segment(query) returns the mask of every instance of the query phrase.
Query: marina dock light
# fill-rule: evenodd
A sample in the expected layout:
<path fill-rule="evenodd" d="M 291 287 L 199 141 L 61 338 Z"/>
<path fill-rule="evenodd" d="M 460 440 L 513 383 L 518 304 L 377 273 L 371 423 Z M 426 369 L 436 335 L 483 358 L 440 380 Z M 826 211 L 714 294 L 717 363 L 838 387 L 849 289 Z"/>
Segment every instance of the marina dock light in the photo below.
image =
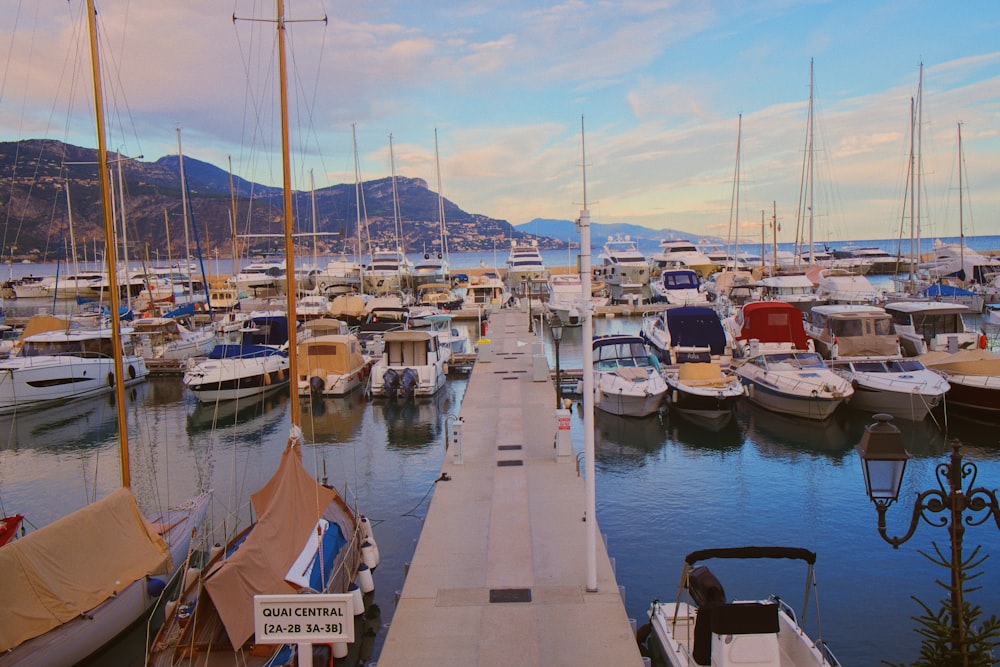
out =
<path fill-rule="evenodd" d="M 549 322 L 550 333 L 554 344 L 556 372 L 556 409 L 562 408 L 561 384 L 560 361 L 560 344 L 563 333 L 563 326 L 559 317 L 555 315 Z"/>
<path fill-rule="evenodd" d="M 996 490 L 975 485 L 978 473 L 976 464 L 962 461 L 961 442 L 952 440 L 950 461 L 935 466 L 936 487 L 919 492 L 915 500 L 907 532 L 901 536 L 889 536 L 886 525 L 887 508 L 898 498 L 909 454 L 904 450 L 901 432 L 891 423 L 892 417 L 886 414 L 875 414 L 875 423 L 868 426 L 857 448 L 861 457 L 868 495 L 876 507 L 878 515 L 878 530 L 881 537 L 896 549 L 913 536 L 922 519 L 930 525 L 949 528 L 950 552 L 947 560 L 951 570 L 949 614 L 951 619 L 951 650 L 963 656 L 962 666 L 970 665 L 966 647 L 968 618 L 964 604 L 963 539 L 966 528 L 980 525 L 992 518 L 1000 530 L 1000 507 Z M 968 488 L 963 489 L 963 483 L 967 480 Z"/>
<path fill-rule="evenodd" d="M 862 461 L 862 465 L 867 492 L 871 500 L 878 506 L 887 507 L 898 499 L 906 464 L 910 457 L 903 446 L 902 434 L 892 422 L 892 415 L 881 413 L 874 415 L 875 423 L 868 426 L 857 449 Z"/>

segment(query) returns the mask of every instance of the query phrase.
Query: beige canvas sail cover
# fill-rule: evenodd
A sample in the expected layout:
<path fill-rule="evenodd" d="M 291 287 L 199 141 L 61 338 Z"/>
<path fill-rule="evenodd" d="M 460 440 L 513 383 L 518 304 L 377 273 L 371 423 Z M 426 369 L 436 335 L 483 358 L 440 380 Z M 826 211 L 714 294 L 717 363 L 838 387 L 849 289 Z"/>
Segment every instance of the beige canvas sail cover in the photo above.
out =
<path fill-rule="evenodd" d="M 169 572 L 171 567 L 169 547 L 143 517 L 130 489 L 119 489 L 106 497 L 0 548 L 0 651 L 5 651 L 46 632 L 92 609 L 131 583 L 145 576 Z"/>
<path fill-rule="evenodd" d="M 360 350 L 360 344 L 356 337 L 348 335 L 321 335 L 307 340 L 299 344 L 298 349 L 301 367 L 300 376 L 307 377 L 315 375 L 322 377 L 329 373 L 343 375 L 357 371 L 366 364 Z"/>
<path fill-rule="evenodd" d="M 218 565 L 206 578 L 205 587 L 222 620 L 234 649 L 241 647 L 254 633 L 254 596 L 269 594 L 294 594 L 298 589 L 284 581 L 285 575 L 298 556 L 324 510 L 338 497 L 336 492 L 317 483 L 302 466 L 300 447 L 290 446 L 284 450 L 277 472 L 251 499 L 258 517 L 255 527 L 233 555 Z"/>

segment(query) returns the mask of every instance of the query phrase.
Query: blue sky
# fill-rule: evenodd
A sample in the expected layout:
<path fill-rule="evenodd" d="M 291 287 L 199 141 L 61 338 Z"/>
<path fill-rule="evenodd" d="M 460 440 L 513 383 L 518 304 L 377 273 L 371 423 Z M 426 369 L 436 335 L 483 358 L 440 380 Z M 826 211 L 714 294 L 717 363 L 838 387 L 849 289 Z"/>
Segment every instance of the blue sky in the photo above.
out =
<path fill-rule="evenodd" d="M 853 2 L 765 1 L 748 2 L 627 0 L 623 2 L 361 2 L 286 1 L 289 19 L 328 18 L 328 24 L 304 22 L 289 25 L 294 185 L 308 190 L 310 168 L 318 187 L 355 180 L 351 125 L 355 123 L 362 178 L 390 176 L 389 134 L 397 175 L 423 178 L 436 190 L 434 132 L 437 128 L 443 194 L 466 210 L 520 224 L 536 217 L 572 219 L 582 205 L 580 118 L 586 118 L 588 204 L 594 219 L 725 236 L 730 232 L 737 146 L 740 151 L 739 235 L 760 238 L 762 209 L 770 219 L 773 201 L 781 227 L 779 241 L 793 241 L 806 135 L 810 59 L 814 59 L 814 239 L 894 238 L 910 224 L 902 221 L 910 137 L 909 107 L 923 62 L 921 234 L 944 237 L 959 233 L 957 125 L 961 120 L 967 189 L 962 216 L 966 234 L 1000 234 L 1000 4 L 994 0 L 959 3 L 884 1 Z M 177 152 L 176 126 L 182 128 L 184 155 L 214 163 L 255 181 L 280 184 L 273 24 L 231 19 L 274 17 L 274 3 L 177 1 L 167 2 L 98 2 L 112 147 L 150 159 Z M 94 146 L 82 3 L 0 0 L 7 21 L 0 31 L 0 48 L 5 55 L 0 92 L 0 139 L 45 137 Z"/>

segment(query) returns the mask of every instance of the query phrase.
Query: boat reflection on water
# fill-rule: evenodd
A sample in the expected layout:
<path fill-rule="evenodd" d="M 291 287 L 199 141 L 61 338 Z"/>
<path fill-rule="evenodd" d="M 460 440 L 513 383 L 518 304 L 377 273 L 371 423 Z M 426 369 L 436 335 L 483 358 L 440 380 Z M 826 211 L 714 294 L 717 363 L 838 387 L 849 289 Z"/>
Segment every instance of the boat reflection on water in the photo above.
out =
<path fill-rule="evenodd" d="M 670 439 L 675 442 L 692 448 L 722 452 L 739 449 L 744 443 L 744 434 L 738 421 L 733 417 L 726 419 L 703 419 L 690 413 L 674 410 L 669 411 L 668 432 Z"/>
<path fill-rule="evenodd" d="M 860 440 L 860 434 L 856 438 L 847 427 L 845 417 L 839 412 L 827 419 L 819 422 L 791 415 L 786 415 L 762 408 L 748 401 L 744 401 L 739 405 L 737 418 L 743 424 L 749 439 L 763 456 L 791 460 L 801 455 L 820 454 L 839 460 L 853 453 L 853 448 Z"/>
<path fill-rule="evenodd" d="M 662 449 L 666 440 L 666 432 L 664 414 L 661 409 L 645 417 L 629 417 L 616 415 L 595 409 L 594 419 L 595 460 L 608 470 L 616 467 L 629 468 L 643 465 L 645 461 Z M 581 406 L 575 403 L 573 413 L 575 419 L 582 420 Z M 583 428 L 581 423 L 578 428 Z"/>
<path fill-rule="evenodd" d="M 172 406 L 184 400 L 186 395 L 187 389 L 182 383 L 178 382 L 176 377 L 162 376 L 150 376 L 148 380 L 135 388 L 144 392 L 146 406 Z"/>
<path fill-rule="evenodd" d="M 300 421 L 304 436 L 304 444 L 339 442 L 351 442 L 358 434 L 364 418 L 367 402 L 362 391 L 356 391 L 342 397 L 304 398 L 299 401 Z"/>
<path fill-rule="evenodd" d="M 31 449 L 63 454 L 68 452 L 95 448 L 117 441 L 117 419 L 113 398 L 110 394 L 74 401 L 71 409 L 54 409 L 27 411 L 0 416 L 0 449 L 10 450 Z"/>
<path fill-rule="evenodd" d="M 386 444 L 390 449 L 420 451 L 444 441 L 443 417 L 448 413 L 447 407 L 452 405 L 450 388 L 447 384 L 443 389 L 432 396 L 406 400 L 393 399 L 385 400 L 376 400 L 371 403 L 372 416 L 375 421 L 384 423 L 386 431 Z"/>
<path fill-rule="evenodd" d="M 267 435 L 275 433 L 287 415 L 284 408 L 289 396 L 282 392 L 264 394 L 245 399 L 204 403 L 199 402 L 188 415 L 186 422 L 188 435 L 207 434 L 217 433 L 222 434 L 229 440 L 241 443 L 258 443 L 263 441 Z"/>

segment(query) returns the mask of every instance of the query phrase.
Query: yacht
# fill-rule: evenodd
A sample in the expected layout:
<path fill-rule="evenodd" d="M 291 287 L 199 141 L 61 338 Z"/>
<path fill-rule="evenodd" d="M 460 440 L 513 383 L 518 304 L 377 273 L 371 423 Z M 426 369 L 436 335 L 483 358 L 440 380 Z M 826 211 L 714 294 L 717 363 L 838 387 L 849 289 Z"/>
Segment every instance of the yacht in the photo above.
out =
<path fill-rule="evenodd" d="M 805 331 L 812 340 L 815 350 L 826 359 L 849 357 L 900 356 L 900 336 L 894 332 L 892 317 L 882 307 L 848 304 L 819 305 L 813 309 L 810 320 L 804 324 Z"/>
<path fill-rule="evenodd" d="M 489 312 L 508 306 L 512 298 L 507 286 L 496 272 L 490 271 L 474 277 L 462 288 L 465 292 L 462 307 L 472 309 L 482 309 Z"/>
<path fill-rule="evenodd" d="M 506 261 L 507 271 L 507 285 L 512 294 L 519 298 L 526 298 L 532 290 L 533 285 L 540 280 L 547 280 L 549 276 L 536 241 L 518 243 L 515 239 L 511 247 L 509 255 Z M 531 294 L 532 298 L 542 300 L 547 296 L 540 292 L 536 294 Z"/>
<path fill-rule="evenodd" d="M 377 249 L 372 254 L 371 260 L 363 278 L 364 291 L 369 294 L 382 295 L 400 292 L 411 287 L 411 264 L 402 251 L 398 248 L 394 250 Z"/>
<path fill-rule="evenodd" d="M 925 353 L 938 351 L 955 352 L 962 350 L 974 349 L 979 345 L 980 337 L 976 331 L 967 329 L 964 317 L 971 315 L 971 310 L 966 306 L 959 304 L 930 301 L 897 301 L 888 303 L 883 307 L 892 318 L 894 329 L 899 336 L 902 353 L 907 356 L 918 356 Z"/>
<path fill-rule="evenodd" d="M 113 333 L 110 328 L 89 328 L 71 326 L 69 321 L 49 316 L 36 316 L 44 319 L 26 324 L 26 332 L 12 356 L 0 363 L 0 414 L 36 409 L 70 400 L 112 392 L 120 378 L 124 378 L 125 387 L 143 382 L 149 374 L 144 359 L 135 349 L 131 329 L 123 328 L 121 334 L 123 350 L 123 369 L 115 369 Z"/>
<path fill-rule="evenodd" d="M 826 302 L 824 298 L 816 293 L 815 287 L 809 277 L 804 273 L 778 273 L 762 278 L 757 282 L 761 300 L 775 300 L 793 304 L 804 313 L 810 312 L 813 307 Z"/>
<path fill-rule="evenodd" d="M 699 275 L 695 270 L 687 268 L 667 268 L 650 280 L 650 288 L 653 302 L 663 302 L 676 305 L 708 305 L 708 299 L 705 293 L 700 289 L 701 283 Z"/>
<path fill-rule="evenodd" d="M 262 257 L 258 260 L 251 262 L 243 267 L 235 274 L 226 279 L 227 285 L 239 291 L 250 293 L 256 293 L 260 291 L 276 291 L 285 288 L 286 268 L 286 263 L 284 259 Z"/>
<path fill-rule="evenodd" d="M 951 389 L 949 381 L 940 374 L 928 368 L 917 358 L 905 358 L 897 355 L 883 358 L 844 358 L 828 361 L 831 370 L 853 384 L 854 392 L 848 407 L 870 414 L 887 413 L 897 418 L 920 422 L 947 397 Z M 954 404 L 949 399 L 949 406 Z"/>
<path fill-rule="evenodd" d="M 133 320 L 131 325 L 137 344 L 138 350 L 146 361 L 183 361 L 196 357 L 204 356 L 210 353 L 217 341 L 215 332 L 210 329 L 190 329 L 174 318 L 162 317 L 144 317 Z"/>
<path fill-rule="evenodd" d="M 694 244 L 687 240 L 665 240 L 660 241 L 661 251 L 650 255 L 650 263 L 655 274 L 666 269 L 677 268 L 685 268 L 695 271 L 702 279 L 706 278 L 718 269 L 719 265 L 706 254 L 698 249 Z"/>
<path fill-rule="evenodd" d="M 411 270 L 412 276 L 412 286 L 415 290 L 426 284 L 450 283 L 450 270 L 447 260 L 441 252 L 436 253 L 424 252 L 421 259 L 414 263 Z"/>
<path fill-rule="evenodd" d="M 598 276 L 610 289 L 612 302 L 636 302 L 649 297 L 648 286 L 650 278 L 649 266 L 644 256 L 639 250 L 636 242 L 629 237 L 620 235 L 616 237 L 609 237 L 598 257 L 599 263 L 594 269 Z"/>
<path fill-rule="evenodd" d="M 815 293 L 818 300 L 825 303 L 834 304 L 874 304 L 881 300 L 882 294 L 864 275 L 841 269 L 822 269 L 817 274 Z"/>
<path fill-rule="evenodd" d="M 854 393 L 851 383 L 829 369 L 822 358 L 815 352 L 800 350 L 784 350 L 774 351 L 759 347 L 751 340 L 748 357 L 735 369 L 746 389 L 748 399 L 760 406 L 772 411 L 814 420 L 828 419 L 839 406 L 849 400 Z"/>
<path fill-rule="evenodd" d="M 314 278 L 316 286 L 320 293 L 330 296 L 359 293 L 362 291 L 362 281 L 363 273 L 361 263 L 354 258 L 341 253 L 338 257 L 329 260 L 324 268 L 317 272 Z"/>
<path fill-rule="evenodd" d="M 582 294 L 582 280 L 578 273 L 553 275 L 550 281 L 550 298 L 545 304 L 546 311 L 559 319 L 564 326 L 578 326 L 582 324 L 582 309 L 587 303 Z M 591 297 L 590 302 L 593 308 L 600 308 L 608 305 L 610 300 L 606 287 L 603 283 L 597 282 L 591 285 Z"/>

